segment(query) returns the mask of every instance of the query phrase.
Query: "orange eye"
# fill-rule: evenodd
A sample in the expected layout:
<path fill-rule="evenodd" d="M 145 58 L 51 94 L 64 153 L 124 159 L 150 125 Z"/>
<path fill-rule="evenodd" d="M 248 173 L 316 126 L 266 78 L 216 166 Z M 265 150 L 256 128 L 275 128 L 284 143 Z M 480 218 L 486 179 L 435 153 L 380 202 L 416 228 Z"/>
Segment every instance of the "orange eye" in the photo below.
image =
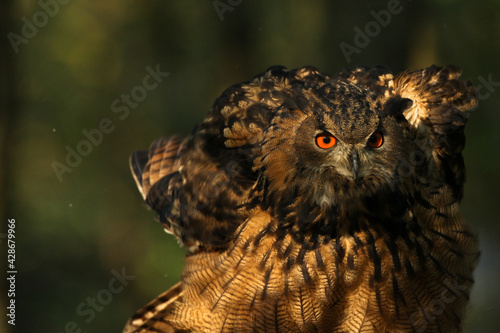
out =
<path fill-rule="evenodd" d="M 373 133 L 368 140 L 368 146 L 372 147 L 373 148 L 377 148 L 381 147 L 384 141 L 384 139 L 382 133 L 378 131 L 377 131 Z"/>
<path fill-rule="evenodd" d="M 336 139 L 332 134 L 325 132 L 322 133 L 317 135 L 315 140 L 318 147 L 325 149 L 331 148 L 335 145 L 337 140 Z"/>

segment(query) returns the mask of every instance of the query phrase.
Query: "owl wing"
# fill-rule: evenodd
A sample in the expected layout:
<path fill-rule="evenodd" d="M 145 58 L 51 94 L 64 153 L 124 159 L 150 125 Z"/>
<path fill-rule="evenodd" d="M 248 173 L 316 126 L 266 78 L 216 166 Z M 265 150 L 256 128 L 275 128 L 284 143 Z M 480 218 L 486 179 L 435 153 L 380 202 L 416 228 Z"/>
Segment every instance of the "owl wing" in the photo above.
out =
<path fill-rule="evenodd" d="M 176 194 L 180 189 L 182 185 L 182 178 L 180 173 L 181 165 L 181 158 L 186 148 L 189 138 L 172 137 L 168 138 L 163 138 L 154 142 L 150 147 L 149 151 L 138 151 L 133 153 L 130 158 L 130 167 L 138 188 L 149 207 L 157 212 L 166 231 L 180 237 L 181 232 L 177 223 L 179 211 L 178 195 Z"/>
<path fill-rule="evenodd" d="M 124 328 L 123 333 L 136 333 L 161 332 L 167 333 L 176 331 L 170 324 L 165 321 L 165 318 L 170 311 L 175 301 L 182 301 L 183 290 L 182 289 L 182 283 L 179 282 L 167 291 L 158 296 L 158 297 L 146 305 L 130 318 Z"/>
<path fill-rule="evenodd" d="M 465 168 L 462 153 L 465 143 L 464 129 L 471 111 L 477 106 L 478 102 L 475 89 L 469 81 L 465 82 L 458 79 L 461 73 L 460 68 L 453 66 L 433 66 L 421 70 L 404 72 L 396 76 L 394 80 L 394 92 L 402 97 L 407 98 L 413 101 L 412 106 L 406 110 L 404 114 L 410 124 L 417 148 L 415 164 L 420 175 L 420 179 L 435 187 L 445 185 L 450 188 L 453 202 L 461 200 L 463 193 L 463 186 L 465 179 Z"/>
<path fill-rule="evenodd" d="M 130 161 L 130 166 L 137 184 L 147 204 L 158 214 L 158 218 L 167 231 L 175 235 L 181 243 L 193 251 L 201 246 L 205 248 L 224 248 L 231 239 L 233 232 L 249 215 L 257 195 L 256 184 L 258 175 L 254 168 L 254 159 L 259 156 L 264 131 L 268 128 L 277 108 L 284 106 L 291 108 L 296 107 L 297 100 L 294 85 L 305 86 L 325 83 L 330 78 L 312 67 L 303 67 L 292 71 L 280 66 L 274 66 L 251 80 L 230 87 L 216 101 L 203 123 L 194 130 L 192 136 L 184 138 L 176 137 L 161 139 L 153 143 L 148 151 L 139 151 L 132 154 Z"/>
<path fill-rule="evenodd" d="M 152 186 L 165 176 L 172 176 L 179 172 L 179 163 L 180 157 L 186 145 L 186 138 L 174 137 L 169 138 L 163 138 L 154 142 L 150 147 L 149 151 L 135 151 L 130 157 L 130 167 L 139 190 L 145 200 L 146 200 Z"/>
<path fill-rule="evenodd" d="M 201 247 L 206 249 L 224 247 L 231 238 L 234 231 L 249 215 L 253 205 L 252 201 L 258 176 L 254 170 L 254 159 L 258 158 L 264 132 L 271 122 L 276 109 L 282 106 L 295 107 L 296 99 L 293 90 L 294 85 L 305 86 L 326 83 L 330 78 L 312 67 L 305 67 L 290 71 L 283 67 L 274 66 L 250 81 L 235 85 L 226 90 L 216 101 L 203 123 L 195 129 L 192 136 L 184 138 L 174 137 L 161 139 L 153 143 L 148 151 L 137 151 L 130 157 L 130 167 L 138 187 L 147 204 L 157 213 L 160 221 L 168 232 L 172 233 L 192 251 Z M 177 302 L 182 302 L 182 284 L 178 284 L 148 304 L 134 315 L 126 325 L 124 332 L 176 332 L 165 320 Z"/>

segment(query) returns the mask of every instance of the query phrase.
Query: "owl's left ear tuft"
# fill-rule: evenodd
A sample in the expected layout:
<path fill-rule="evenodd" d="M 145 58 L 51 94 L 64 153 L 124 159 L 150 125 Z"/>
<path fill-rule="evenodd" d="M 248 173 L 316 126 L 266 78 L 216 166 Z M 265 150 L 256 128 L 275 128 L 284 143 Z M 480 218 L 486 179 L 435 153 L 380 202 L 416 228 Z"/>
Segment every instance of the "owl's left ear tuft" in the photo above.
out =
<path fill-rule="evenodd" d="M 406 119 L 403 113 L 407 110 L 413 105 L 413 101 L 407 98 L 403 98 L 399 96 L 395 96 L 390 98 L 383 104 L 381 114 L 382 117 L 389 116 L 394 116 L 397 120 L 402 120 Z"/>

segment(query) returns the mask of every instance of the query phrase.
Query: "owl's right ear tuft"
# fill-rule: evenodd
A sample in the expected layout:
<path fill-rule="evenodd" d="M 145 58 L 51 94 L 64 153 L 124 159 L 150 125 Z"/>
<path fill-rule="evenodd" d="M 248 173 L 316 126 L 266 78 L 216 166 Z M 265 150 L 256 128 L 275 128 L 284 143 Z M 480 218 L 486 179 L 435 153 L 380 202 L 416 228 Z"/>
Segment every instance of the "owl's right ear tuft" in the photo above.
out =
<path fill-rule="evenodd" d="M 384 104 L 382 108 L 381 117 L 390 116 L 394 117 L 399 121 L 407 120 L 406 119 L 403 113 L 407 110 L 413 105 L 413 101 L 407 98 L 403 98 L 399 96 L 395 96 L 388 99 Z"/>

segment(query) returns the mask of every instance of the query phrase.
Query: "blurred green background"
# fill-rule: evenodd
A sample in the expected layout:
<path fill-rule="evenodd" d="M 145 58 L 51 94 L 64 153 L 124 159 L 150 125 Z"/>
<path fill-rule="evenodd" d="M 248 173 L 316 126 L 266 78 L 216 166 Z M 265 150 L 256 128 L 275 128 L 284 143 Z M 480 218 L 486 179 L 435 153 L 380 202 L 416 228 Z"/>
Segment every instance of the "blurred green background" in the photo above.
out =
<path fill-rule="evenodd" d="M 499 111 L 500 93 L 500 1 L 394 1 L 349 2 L 345 1 L 272 1 L 212 0 L 208 1 L 112 0 L 103 1 L 89 0 L 2 0 L 0 7 L 1 43 L 0 52 L 0 207 L 2 218 L 0 272 L 2 279 L 0 332 L 120 332 L 129 315 L 180 279 L 184 251 L 154 220 L 154 214 L 146 210 L 128 169 L 128 157 L 132 151 L 146 148 L 157 138 L 174 134 L 187 134 L 201 121 L 215 99 L 227 86 L 249 79 L 272 65 L 281 64 L 291 68 L 310 64 L 329 74 L 347 66 L 385 64 L 396 73 L 408 68 L 415 69 L 435 64 L 454 64 L 463 68 L 463 78 L 471 80 L 479 89 L 481 100 L 479 109 L 472 114 L 467 130 L 468 141 L 465 156 L 469 173 L 462 213 L 480 236 L 482 254 L 466 322 L 466 332 L 500 332 L 500 228 L 497 202 L 500 197 Z M 16 219 L 16 327 L 6 325 L 6 227 L 8 218 Z M 54 162 L 66 165 L 67 149 L 79 149 L 88 155 L 56 175 Z M 155 87 L 145 91 L 142 87 L 148 68 L 170 73 Z M 95 145 L 85 146 L 85 131 L 93 132 L 106 117 L 108 130 Z M 128 277 L 123 288 L 108 283 L 124 271 Z M 355 40 L 357 31 L 371 28 L 369 40 Z M 348 44 L 357 49 L 346 57 L 340 46 Z M 389 8 L 394 13 L 384 18 L 377 14 Z M 135 96 L 137 103 L 126 104 L 126 95 Z"/>

